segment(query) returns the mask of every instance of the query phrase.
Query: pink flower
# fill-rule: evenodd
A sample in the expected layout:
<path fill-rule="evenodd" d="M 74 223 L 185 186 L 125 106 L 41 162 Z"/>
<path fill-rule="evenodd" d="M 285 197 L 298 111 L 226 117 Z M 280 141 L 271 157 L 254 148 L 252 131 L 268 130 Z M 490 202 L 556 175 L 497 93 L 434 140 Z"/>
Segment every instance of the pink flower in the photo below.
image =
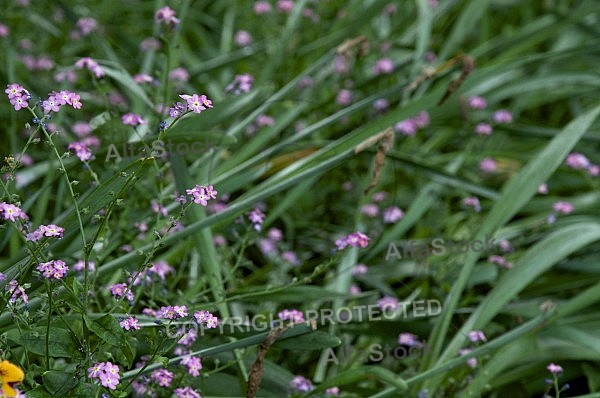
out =
<path fill-rule="evenodd" d="M 139 321 L 133 317 L 129 316 L 129 317 L 120 322 L 120 326 L 124 329 L 128 331 L 132 329 L 137 330 L 140 330 Z"/>
<path fill-rule="evenodd" d="M 229 84 L 225 89 L 225 93 L 233 92 L 236 96 L 244 92 L 245 94 L 251 90 L 254 79 L 250 74 L 243 74 L 241 75 L 236 75 L 232 83 Z"/>
<path fill-rule="evenodd" d="M 256 1 L 254 4 L 253 9 L 255 14 L 258 15 L 262 15 L 270 13 L 272 9 L 270 3 L 266 1 Z"/>
<path fill-rule="evenodd" d="M 352 101 L 353 97 L 353 95 L 351 91 L 346 89 L 343 89 L 339 91 L 337 96 L 336 99 L 337 104 L 342 105 L 340 106 L 345 106 L 349 105 Z"/>
<path fill-rule="evenodd" d="M 547 194 L 548 192 L 548 188 L 547 183 L 543 183 L 540 187 L 539 186 L 537 192 L 541 194 Z"/>
<path fill-rule="evenodd" d="M 263 114 L 259 115 L 258 115 L 256 119 L 256 123 L 258 127 L 267 126 L 273 126 L 274 122 L 274 119 L 271 117 L 267 115 Z"/>
<path fill-rule="evenodd" d="M 10 31 L 8 27 L 5 25 L 0 23 L 0 37 L 6 37 L 8 36 Z"/>
<path fill-rule="evenodd" d="M 384 74 L 388 74 L 392 73 L 394 69 L 394 65 L 393 61 L 389 58 L 382 58 L 377 61 L 373 67 L 373 73 L 376 75 Z"/>
<path fill-rule="evenodd" d="M 45 263 L 40 263 L 36 269 L 41 272 L 44 277 L 48 279 L 54 279 L 58 280 L 62 278 L 67 274 L 68 268 L 63 260 L 52 260 Z"/>
<path fill-rule="evenodd" d="M 285 261 L 293 265 L 294 266 L 299 266 L 300 262 L 295 252 L 291 251 L 283 251 L 281 255 L 281 258 Z"/>
<path fill-rule="evenodd" d="M 294 7 L 294 2 L 291 0 L 279 0 L 277 3 L 277 9 L 279 12 L 286 13 L 290 13 Z"/>
<path fill-rule="evenodd" d="M 480 330 L 477 330 L 469 332 L 469 338 L 471 341 L 472 342 L 482 341 L 483 342 L 487 342 L 487 339 L 483 332 Z"/>
<path fill-rule="evenodd" d="M 480 135 L 491 135 L 492 131 L 493 131 L 492 126 L 486 123 L 480 123 L 476 125 L 474 130 L 475 132 L 476 133 Z"/>
<path fill-rule="evenodd" d="M 336 247 L 337 245 L 338 250 L 343 250 L 348 246 L 357 247 L 359 246 L 363 248 L 367 247 L 369 240 L 368 236 L 358 231 L 350 234 L 345 237 L 339 239 L 335 241 Z"/>
<path fill-rule="evenodd" d="M 180 23 L 179 19 L 175 17 L 175 11 L 170 8 L 171 7 L 165 6 L 157 11 L 155 14 L 155 19 L 158 23 L 162 22 L 167 25 L 171 25 L 174 26 Z"/>
<path fill-rule="evenodd" d="M 192 387 L 187 387 L 177 388 L 173 391 L 177 397 L 178 398 L 202 398 L 200 394 L 191 388 Z"/>
<path fill-rule="evenodd" d="M 393 297 L 389 296 L 386 295 L 377 302 L 378 307 L 384 311 L 387 309 L 385 308 L 391 308 L 392 311 L 396 311 L 399 307 L 399 303 L 397 299 Z"/>
<path fill-rule="evenodd" d="M 97 21 L 93 18 L 80 18 L 77 22 L 77 27 L 82 35 L 87 35 L 97 28 Z"/>
<path fill-rule="evenodd" d="M 150 377 L 160 385 L 158 386 L 164 387 L 168 387 L 170 384 L 173 378 L 173 373 L 165 369 L 159 369 L 152 372 Z"/>
<path fill-rule="evenodd" d="M 413 346 L 421 345 L 421 343 L 417 340 L 417 336 L 415 334 L 404 332 L 406 333 L 400 333 L 398 337 L 398 344 L 402 345 Z"/>
<path fill-rule="evenodd" d="M 506 110 L 502 109 L 497 111 L 493 114 L 493 120 L 498 123 L 511 123 L 513 120 L 511 113 Z"/>
<path fill-rule="evenodd" d="M 74 150 L 76 154 L 77 157 L 83 162 L 91 159 L 92 155 L 91 151 L 81 142 L 73 142 L 68 145 L 68 150 Z"/>
<path fill-rule="evenodd" d="M 484 109 L 487 107 L 487 103 L 485 99 L 483 97 L 477 96 L 473 96 L 468 99 L 468 104 L 470 108 L 475 109 Z"/>
<path fill-rule="evenodd" d="M 360 210 L 361 213 L 368 216 L 369 217 L 375 217 L 379 214 L 379 210 L 376 204 L 370 203 L 371 204 L 366 204 L 361 207 Z"/>
<path fill-rule="evenodd" d="M 564 214 L 569 214 L 574 210 L 574 206 L 571 203 L 563 201 L 559 201 L 559 202 L 554 203 L 553 208 L 556 212 Z"/>
<path fill-rule="evenodd" d="M 469 367 L 474 368 L 477 366 L 477 360 L 474 356 L 473 358 L 469 358 L 466 362 Z M 472 350 L 466 348 L 464 349 L 459 350 L 459 355 L 461 355 L 461 356 L 469 354 Z"/>
<path fill-rule="evenodd" d="M 368 272 L 368 267 L 364 264 L 358 264 L 353 268 L 352 273 L 353 276 L 364 274 Z"/>
<path fill-rule="evenodd" d="M 571 168 L 576 170 L 583 169 L 587 169 L 592 165 L 588 158 L 584 155 L 580 153 L 571 153 L 566 157 L 565 163 Z"/>
<path fill-rule="evenodd" d="M 200 113 L 208 108 L 212 108 L 212 101 L 208 99 L 205 95 L 200 95 L 194 94 L 190 96 L 188 95 L 180 95 L 181 98 L 186 100 L 187 104 L 189 110 L 193 111 L 195 113 Z"/>
<path fill-rule="evenodd" d="M 285 309 L 278 313 L 278 317 L 283 321 L 289 320 L 293 322 L 294 323 L 300 323 L 305 322 L 305 320 L 302 312 L 298 310 L 295 309 L 291 310 Z"/>
<path fill-rule="evenodd" d="M 413 117 L 413 120 L 417 128 L 423 128 L 427 127 L 430 123 L 430 117 L 428 112 L 426 111 L 421 111 L 417 116 Z"/>
<path fill-rule="evenodd" d="M 497 165 L 496 167 L 496 162 L 491 158 L 487 157 L 482 160 L 479 165 L 480 170 L 486 173 L 492 173 L 496 171 Z"/>
<path fill-rule="evenodd" d="M 234 37 L 234 42 L 240 47 L 245 47 L 251 45 L 253 41 L 252 37 L 249 32 L 248 32 L 244 30 L 239 30 L 241 31 L 237 31 Z"/>
<path fill-rule="evenodd" d="M 560 366 L 553 363 L 549 363 L 547 367 L 547 370 L 554 374 L 563 372 L 563 368 Z"/>
<path fill-rule="evenodd" d="M 183 67 L 179 67 L 177 68 L 172 70 L 169 74 L 169 80 L 183 82 L 187 82 L 189 79 L 189 75 L 188 71 L 184 68 Z"/>
<path fill-rule="evenodd" d="M 395 223 L 404 217 L 404 212 L 399 208 L 395 206 L 393 206 L 384 210 L 383 215 L 383 222 L 386 223 Z"/>
<path fill-rule="evenodd" d="M 382 98 L 375 100 L 373 104 L 374 109 L 378 112 L 383 112 L 387 111 L 389 107 L 389 102 L 385 99 Z"/>
<path fill-rule="evenodd" d="M 310 380 L 302 376 L 295 376 L 290 383 L 292 388 L 293 389 L 300 392 L 308 392 L 314 390 L 314 386 Z"/>
<path fill-rule="evenodd" d="M 476 212 L 480 212 L 481 210 L 480 202 L 479 201 L 477 197 L 468 197 L 463 199 L 463 204 L 466 206 L 473 207 Z"/>
<path fill-rule="evenodd" d="M 131 113 L 128 113 L 122 116 L 122 123 L 126 125 L 136 126 L 137 125 L 143 125 L 147 123 L 141 118 L 141 115 L 139 115 Z"/>
<path fill-rule="evenodd" d="M 399 122 L 394 125 L 394 131 L 408 136 L 413 136 L 415 135 L 417 130 L 417 126 L 413 119 L 406 119 Z"/>
<path fill-rule="evenodd" d="M 16 222 L 18 218 L 25 220 L 29 217 L 17 206 L 4 202 L 0 202 L 0 217 L 5 220 L 8 220 L 12 222 Z"/>

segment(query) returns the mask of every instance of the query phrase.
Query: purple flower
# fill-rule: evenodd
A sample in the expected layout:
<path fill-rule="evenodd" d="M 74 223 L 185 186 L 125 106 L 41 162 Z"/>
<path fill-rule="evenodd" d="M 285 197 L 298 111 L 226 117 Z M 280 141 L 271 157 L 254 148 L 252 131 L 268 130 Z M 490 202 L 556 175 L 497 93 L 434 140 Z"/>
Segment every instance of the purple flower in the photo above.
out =
<path fill-rule="evenodd" d="M 339 91 L 337 96 L 336 99 L 337 104 L 342 105 L 340 106 L 345 106 L 349 105 L 352 101 L 353 97 L 353 95 L 351 91 L 346 89 L 343 89 Z"/>
<path fill-rule="evenodd" d="M 417 126 L 414 120 L 412 119 L 406 119 L 399 122 L 394 125 L 394 131 L 409 136 L 413 136 L 415 135 L 417 130 Z"/>
<path fill-rule="evenodd" d="M 77 157 L 83 162 L 91 159 L 92 155 L 91 151 L 81 142 L 73 142 L 68 145 L 68 150 L 74 150 L 76 154 Z"/>
<path fill-rule="evenodd" d="M 309 379 L 307 379 L 302 376 L 295 376 L 290 383 L 292 388 L 297 391 L 302 392 L 307 392 L 311 391 L 315 388 L 314 387 L 312 383 Z"/>
<path fill-rule="evenodd" d="M 286 13 L 290 13 L 292 10 L 294 6 L 294 2 L 291 0 L 279 0 L 277 3 L 277 9 L 279 12 Z"/>
<path fill-rule="evenodd" d="M 547 194 L 548 192 L 548 188 L 547 183 L 543 183 L 540 187 L 539 186 L 537 192 L 541 194 Z"/>
<path fill-rule="evenodd" d="M 483 97 L 477 96 L 473 96 L 468 99 L 468 104 L 470 108 L 475 109 L 484 109 L 487 107 L 487 103 L 485 99 Z"/>
<path fill-rule="evenodd" d="M 474 130 L 475 132 L 476 133 L 480 135 L 491 135 L 492 131 L 493 131 L 492 126 L 486 123 L 480 123 L 476 125 Z"/>
<path fill-rule="evenodd" d="M 486 173 L 492 173 L 496 171 L 497 165 L 496 167 L 496 162 L 491 158 L 487 157 L 482 160 L 479 164 L 479 166 L 480 170 Z"/>
<path fill-rule="evenodd" d="M 377 61 L 373 67 L 373 72 L 375 75 L 384 74 L 388 74 L 392 73 L 394 69 L 394 65 L 393 61 L 389 58 L 382 58 Z"/>
<path fill-rule="evenodd" d="M 511 113 L 506 110 L 502 109 L 497 111 L 493 114 L 493 120 L 498 123 L 511 123 L 513 120 Z"/>
<path fill-rule="evenodd" d="M 244 30 L 239 30 L 241 31 L 237 31 L 234 37 L 234 42 L 240 47 L 245 47 L 251 45 L 253 40 L 252 37 L 249 32 L 248 32 Z"/>
<path fill-rule="evenodd" d="M 293 322 L 294 323 L 300 323 L 305 322 L 305 320 L 302 312 L 298 310 L 295 309 L 291 310 L 285 309 L 278 313 L 278 317 L 283 321 L 289 320 Z"/>
<path fill-rule="evenodd" d="M 67 274 L 68 268 L 63 260 L 52 260 L 45 263 L 40 263 L 36 269 L 41 272 L 44 277 L 48 279 L 54 279 L 58 280 L 63 278 Z"/>
<path fill-rule="evenodd" d="M 553 204 L 553 208 L 556 212 L 564 214 L 570 214 L 574 209 L 574 207 L 570 202 L 560 201 Z"/>
<path fill-rule="evenodd" d="M 386 223 L 395 223 L 404 217 L 404 212 L 399 208 L 395 206 L 393 206 L 384 210 L 383 215 L 383 222 Z"/>
<path fill-rule="evenodd" d="M 468 197 L 463 199 L 463 204 L 466 206 L 473 207 L 476 212 L 480 212 L 481 210 L 480 202 L 479 201 L 477 197 Z"/>
<path fill-rule="evenodd" d="M 129 125 L 133 126 L 146 124 L 146 122 L 142 119 L 140 115 L 134 114 L 132 113 L 128 113 L 122 116 L 122 123 L 126 125 Z"/>
<path fill-rule="evenodd" d="M 471 341 L 472 342 L 482 341 L 483 342 L 487 342 L 487 339 L 483 332 L 480 330 L 475 330 L 470 332 L 469 333 L 469 338 Z"/>
<path fill-rule="evenodd" d="M 17 218 L 23 219 L 27 221 L 28 217 L 22 210 L 22 209 L 15 205 L 3 202 L 0 202 L 0 217 L 5 220 L 8 220 L 12 222 L 16 222 Z"/>
<path fill-rule="evenodd" d="M 177 388 L 174 391 L 175 395 L 179 398 L 202 398 L 200 394 L 191 388 L 192 387 L 187 387 Z"/>
<path fill-rule="evenodd" d="M 270 13 L 272 10 L 271 4 L 269 2 L 265 1 L 256 1 L 254 4 L 253 9 L 255 14 L 258 15 L 262 15 Z"/>
<path fill-rule="evenodd" d="M 389 106 L 389 102 L 385 99 L 381 98 L 374 101 L 373 106 L 376 111 L 382 113 L 388 110 Z"/>
<path fill-rule="evenodd" d="M 560 366 L 553 363 L 549 363 L 547 367 L 547 370 L 554 374 L 561 373 L 563 372 L 563 368 Z"/>
<path fill-rule="evenodd" d="M 138 320 L 133 317 L 129 316 L 129 317 L 125 319 L 119 323 L 122 328 L 128 331 L 132 329 L 137 330 L 141 329 L 140 328 Z"/>
<path fill-rule="evenodd" d="M 232 83 L 229 84 L 225 89 L 225 93 L 232 92 L 236 95 L 238 95 L 244 92 L 246 93 L 251 90 L 254 79 L 250 74 L 244 74 L 240 75 L 236 75 Z"/>
<path fill-rule="evenodd" d="M 398 344 L 403 345 L 412 346 L 416 346 L 421 344 L 422 343 L 418 342 L 417 337 L 415 334 L 409 333 L 405 332 L 407 333 L 400 333 L 398 337 Z"/>
<path fill-rule="evenodd" d="M 360 212 L 365 215 L 369 217 L 376 217 L 379 213 L 379 209 L 377 205 L 373 203 L 363 205 L 360 209 Z"/>
<path fill-rule="evenodd" d="M 364 274 L 368 272 L 368 267 L 364 264 L 358 264 L 353 268 L 352 273 L 353 276 Z"/>
<path fill-rule="evenodd" d="M 175 11 L 170 8 L 171 7 L 165 6 L 157 11 L 155 14 L 155 20 L 160 23 L 161 22 L 167 25 L 171 25 L 174 26 L 180 23 L 179 19 L 175 17 Z"/>
<path fill-rule="evenodd" d="M 587 169 L 592 165 L 588 158 L 584 155 L 580 153 L 571 153 L 566 157 L 565 163 L 571 168 L 576 170 L 583 169 Z"/>

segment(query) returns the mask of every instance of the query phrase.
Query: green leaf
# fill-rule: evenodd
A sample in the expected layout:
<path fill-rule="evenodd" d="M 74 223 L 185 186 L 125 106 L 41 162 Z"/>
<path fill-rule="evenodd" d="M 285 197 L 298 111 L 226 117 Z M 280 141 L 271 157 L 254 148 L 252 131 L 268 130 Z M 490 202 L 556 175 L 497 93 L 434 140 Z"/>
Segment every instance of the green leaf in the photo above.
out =
<path fill-rule="evenodd" d="M 125 71 L 107 66 L 103 65 L 101 67 L 105 74 L 113 79 L 122 85 L 126 88 L 126 92 L 130 92 L 142 100 L 148 107 L 152 108 L 154 107 L 151 101 L 141 86 L 134 81 L 131 75 Z"/>
<path fill-rule="evenodd" d="M 100 318 L 92 321 L 89 318 L 85 317 L 86 324 L 89 330 L 94 333 L 104 341 L 109 344 L 119 346 L 123 343 L 125 335 L 118 321 L 110 314 L 106 314 Z"/>
<path fill-rule="evenodd" d="M 42 377 L 43 383 L 44 388 L 51 394 L 55 396 L 65 397 L 67 393 L 75 387 L 78 383 L 78 379 L 71 373 L 51 370 L 43 373 Z"/>
<path fill-rule="evenodd" d="M 321 331 L 316 331 L 312 333 L 283 340 L 276 341 L 273 346 L 282 349 L 297 350 L 301 351 L 306 350 L 319 350 L 338 346 L 341 344 L 341 340 L 337 336 Z"/>
<path fill-rule="evenodd" d="M 58 357 L 82 359 L 84 355 L 79 350 L 76 342 L 70 332 L 64 329 L 54 327 L 50 328 L 50 333 L 48 337 L 48 355 L 51 357 Z M 30 331 L 24 333 L 20 338 L 20 343 L 29 351 L 37 355 L 46 356 L 46 327 L 42 326 Z"/>

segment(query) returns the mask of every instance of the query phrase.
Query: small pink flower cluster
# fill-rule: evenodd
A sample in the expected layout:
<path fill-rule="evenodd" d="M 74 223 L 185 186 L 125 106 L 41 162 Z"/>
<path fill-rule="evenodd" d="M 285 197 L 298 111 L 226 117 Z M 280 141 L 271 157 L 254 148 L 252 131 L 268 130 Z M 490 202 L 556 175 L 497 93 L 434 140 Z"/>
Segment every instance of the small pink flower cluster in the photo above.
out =
<path fill-rule="evenodd" d="M 476 212 L 480 212 L 481 210 L 481 206 L 478 198 L 476 197 L 466 197 L 468 198 L 464 198 L 462 202 L 465 206 L 473 207 Z"/>
<path fill-rule="evenodd" d="M 314 387 L 311 381 L 308 379 L 302 376 L 295 376 L 290 383 L 292 388 L 293 389 L 300 392 L 307 392 L 311 391 L 315 388 Z"/>
<path fill-rule="evenodd" d="M 85 261 L 83 260 L 78 260 L 73 266 L 73 270 L 79 272 L 81 272 L 85 270 Z M 94 272 L 95 270 L 95 262 L 93 261 L 88 261 L 88 271 L 90 272 Z"/>
<path fill-rule="evenodd" d="M 554 374 L 561 373 L 563 372 L 563 368 L 559 365 L 553 364 L 555 363 L 551 363 L 547 365 L 547 370 Z"/>
<path fill-rule="evenodd" d="M 399 122 L 394 125 L 394 131 L 401 133 L 408 136 L 414 136 L 418 130 L 427 127 L 430 123 L 430 117 L 428 111 L 421 111 L 418 115 L 408 119 L 403 120 Z"/>
<path fill-rule="evenodd" d="M 106 387 L 112 390 L 115 390 L 117 385 L 120 383 L 120 370 L 118 365 L 114 365 L 110 362 L 104 362 L 100 363 L 97 363 L 88 369 L 88 377 L 91 379 L 99 379 L 102 386 Z"/>
<path fill-rule="evenodd" d="M 376 75 L 384 74 L 388 74 L 392 73 L 394 69 L 394 65 L 393 61 L 389 58 L 384 58 L 377 60 L 373 67 L 373 73 Z"/>
<path fill-rule="evenodd" d="M 305 320 L 302 312 L 298 310 L 295 309 L 291 310 L 285 309 L 278 313 L 278 317 L 283 321 L 289 320 L 294 323 L 300 323 L 305 322 Z"/>
<path fill-rule="evenodd" d="M 199 204 L 206 208 L 209 200 L 218 198 L 217 197 L 218 192 L 214 189 L 213 185 L 203 186 L 205 185 L 196 185 L 191 189 L 186 189 L 186 193 L 192 196 L 194 203 Z"/>
<path fill-rule="evenodd" d="M 265 215 L 259 208 L 255 208 L 250 212 L 248 214 L 248 218 L 253 225 L 254 229 L 258 232 L 262 231 L 261 230 L 262 223 L 264 222 Z"/>
<path fill-rule="evenodd" d="M 245 73 L 247 74 L 236 75 L 233 80 L 225 89 L 225 93 L 233 92 L 233 94 L 238 95 L 242 93 L 247 93 L 251 90 L 254 79 L 252 75 Z"/>
<path fill-rule="evenodd" d="M 13 106 L 16 111 L 18 111 L 29 106 L 28 102 L 32 97 L 30 93 L 24 88 L 17 83 L 13 83 L 7 85 L 5 92 L 8 96 L 9 101 Z"/>
<path fill-rule="evenodd" d="M 201 325 L 204 323 L 206 323 L 207 328 L 216 328 L 218 324 L 218 318 L 209 312 L 207 311 L 201 310 L 203 311 L 196 311 L 193 316 L 198 324 Z"/>
<path fill-rule="evenodd" d="M 345 237 L 335 240 L 335 244 L 338 250 L 344 250 L 348 246 L 357 247 L 359 246 L 363 248 L 367 247 L 369 240 L 368 236 L 358 231 L 350 234 Z"/>
<path fill-rule="evenodd" d="M 166 25 L 170 25 L 174 26 L 179 24 L 180 20 L 175 17 L 175 11 L 169 7 L 165 6 L 157 11 L 155 14 L 155 20 L 159 23 L 163 23 Z"/>
<path fill-rule="evenodd" d="M 68 270 L 68 268 L 63 260 L 52 260 L 45 263 L 40 263 L 36 269 L 41 272 L 44 277 L 48 279 L 54 279 L 58 280 L 65 276 Z"/>
<path fill-rule="evenodd" d="M 181 359 L 180 363 L 185 366 L 186 366 L 189 374 L 194 377 L 198 377 L 200 375 L 200 371 L 202 368 L 201 358 L 196 356 L 187 356 Z"/>
<path fill-rule="evenodd" d="M 35 242 L 43 238 L 44 236 L 48 237 L 52 237 L 63 238 L 64 229 L 63 228 L 53 224 L 47 225 L 41 225 L 34 231 L 26 235 L 26 240 L 29 241 Z"/>
<path fill-rule="evenodd" d="M 73 142 L 68 145 L 68 150 L 74 150 L 77 157 L 83 162 L 91 159 L 92 155 L 92 153 L 86 145 L 82 142 Z"/>
<path fill-rule="evenodd" d="M 130 317 L 123 319 L 119 324 L 122 328 L 128 331 L 132 329 L 136 330 L 140 330 L 139 322 L 135 317 L 129 316 Z"/>
<path fill-rule="evenodd" d="M 191 388 L 186 386 L 187 387 L 179 388 L 175 389 L 174 394 L 179 398 L 202 398 L 200 394 Z"/>
<path fill-rule="evenodd" d="M 12 222 L 16 222 L 18 218 L 24 220 L 29 219 L 25 212 L 23 212 L 21 208 L 10 203 L 0 202 L 0 217 L 5 220 L 11 221 Z"/>
<path fill-rule="evenodd" d="M 566 161 L 567 166 L 575 170 L 586 170 L 590 176 L 596 176 L 600 174 L 600 166 L 591 163 L 591 161 L 584 155 L 580 153 L 571 153 L 567 156 Z"/>
<path fill-rule="evenodd" d="M 117 298 L 119 298 L 125 296 L 125 298 L 131 302 L 135 301 L 134 300 L 134 295 L 132 291 L 127 288 L 127 284 L 125 283 L 118 283 L 120 284 L 115 284 L 109 287 L 111 294 Z"/>
<path fill-rule="evenodd" d="M 470 340 L 470 341 L 474 343 L 479 341 L 483 342 L 487 342 L 487 339 L 483 331 L 479 330 L 474 330 L 470 332 L 469 332 L 468 336 Z"/>
<path fill-rule="evenodd" d="M 133 113 L 128 113 L 122 116 L 122 123 L 126 125 L 136 126 L 137 125 L 143 125 L 147 122 L 143 120 L 141 116 Z"/>
<path fill-rule="evenodd" d="M 513 263 L 508 261 L 503 257 L 498 255 L 492 255 L 488 257 L 487 261 L 493 264 L 496 264 L 503 268 L 509 269 L 513 267 Z"/>
<path fill-rule="evenodd" d="M 42 102 L 42 107 L 45 114 L 52 112 L 58 112 L 61 106 L 68 105 L 72 106 L 75 109 L 79 109 L 83 106 L 80 101 L 80 95 L 66 90 L 63 90 L 59 92 L 52 91 L 49 95 L 48 99 Z"/>
<path fill-rule="evenodd" d="M 28 295 L 27 295 L 23 286 L 19 286 L 17 281 L 12 279 L 7 286 L 9 292 L 11 292 L 11 296 L 9 300 L 10 304 L 14 304 L 20 297 L 26 305 L 29 303 Z M 5 275 L 1 273 L 2 277 L 0 280 L 6 279 Z"/>
<path fill-rule="evenodd" d="M 150 285 L 157 278 L 153 278 L 153 276 L 157 276 L 160 281 L 164 282 L 168 274 L 173 274 L 175 271 L 173 267 L 169 265 L 166 261 L 160 261 L 153 263 L 151 263 L 151 267 L 143 270 L 139 273 L 127 279 L 130 284 L 133 279 L 133 287 L 141 284 Z"/>
<path fill-rule="evenodd" d="M 172 320 L 179 318 L 185 318 L 188 314 L 186 305 L 180 306 L 174 305 L 176 306 L 162 306 L 156 315 L 159 318 L 167 319 Z"/>
<path fill-rule="evenodd" d="M 395 312 L 399 307 L 399 303 L 397 299 L 391 296 L 387 296 L 387 295 L 377 301 L 378 306 L 381 310 L 385 312 L 387 307 L 391 309 L 391 310 Z"/>
<path fill-rule="evenodd" d="M 207 95 L 201 95 L 195 94 L 191 95 L 183 94 L 178 97 L 183 99 L 187 102 L 188 110 L 189 110 L 195 113 L 200 113 L 208 108 L 212 108 L 212 101 L 205 96 Z"/>
<path fill-rule="evenodd" d="M 97 78 L 102 78 L 105 74 L 105 73 L 96 61 L 91 58 L 87 57 L 85 57 L 80 59 L 75 63 L 75 67 L 79 69 L 81 69 L 85 68 L 91 71 L 96 77 Z"/>
<path fill-rule="evenodd" d="M 417 335 L 410 333 L 406 332 L 404 333 L 400 333 L 398 337 L 398 344 L 403 345 L 414 347 L 412 346 L 420 346 L 423 344 L 417 340 Z"/>
<path fill-rule="evenodd" d="M 163 387 L 167 387 L 170 385 L 173 378 L 173 373 L 163 368 L 155 370 L 151 373 L 151 379 L 155 381 L 159 386 Z"/>

